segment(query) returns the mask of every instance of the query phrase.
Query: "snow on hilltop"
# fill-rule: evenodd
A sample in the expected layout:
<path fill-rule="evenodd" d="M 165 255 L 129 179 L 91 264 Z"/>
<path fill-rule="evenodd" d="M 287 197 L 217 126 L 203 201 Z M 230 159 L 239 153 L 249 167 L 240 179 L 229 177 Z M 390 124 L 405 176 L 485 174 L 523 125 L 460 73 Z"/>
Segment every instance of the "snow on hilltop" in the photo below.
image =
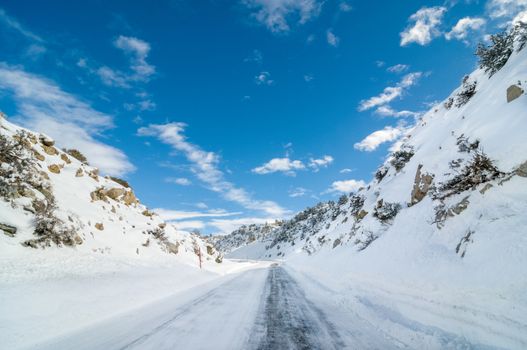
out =
<path fill-rule="evenodd" d="M 139 202 L 133 191 L 125 181 L 115 178 L 101 176 L 97 168 L 91 167 L 81 153 L 75 150 L 62 151 L 55 146 L 55 141 L 45 135 L 27 130 L 10 123 L 3 114 L 0 118 L 0 146 L 2 150 L 0 157 L 0 245 L 4 254 L 10 252 L 14 254 L 18 251 L 44 248 L 51 250 L 62 247 L 84 253 L 147 259 L 170 255 L 197 265 L 197 251 L 202 250 L 205 262 L 213 263 L 222 261 L 219 254 L 198 236 L 176 231 L 175 227 L 165 222 Z"/>

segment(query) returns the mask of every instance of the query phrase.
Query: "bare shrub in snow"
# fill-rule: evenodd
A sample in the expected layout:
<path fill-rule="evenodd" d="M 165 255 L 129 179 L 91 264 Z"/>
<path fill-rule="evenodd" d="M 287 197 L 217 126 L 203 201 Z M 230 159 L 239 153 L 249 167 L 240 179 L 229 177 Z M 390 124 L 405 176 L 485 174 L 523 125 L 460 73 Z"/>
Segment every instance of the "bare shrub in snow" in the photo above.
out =
<path fill-rule="evenodd" d="M 63 149 L 63 151 L 70 155 L 78 160 L 83 163 L 88 164 L 88 160 L 87 159 L 79 150 L 75 149 Z"/>
<path fill-rule="evenodd" d="M 375 175 L 374 175 L 376 180 L 379 182 L 381 182 L 387 174 L 389 169 L 385 166 L 383 165 L 376 171 Z"/>
<path fill-rule="evenodd" d="M 128 182 L 127 181 L 117 177 L 111 176 L 110 175 L 110 179 L 117 183 L 126 188 L 130 188 L 130 186 Z"/>
<path fill-rule="evenodd" d="M 390 221 L 395 218 L 398 213 L 402 207 L 399 203 L 395 203 L 385 202 L 381 199 L 377 204 L 374 210 L 373 216 L 380 220 L 381 222 L 385 223 Z"/>
<path fill-rule="evenodd" d="M 379 237 L 375 235 L 370 231 L 365 231 L 367 232 L 363 232 L 363 236 L 361 239 L 357 239 L 354 243 L 358 246 L 358 251 L 362 251 L 367 248 L 370 244 L 378 238 Z"/>
<path fill-rule="evenodd" d="M 467 165 L 462 169 L 460 173 L 444 183 L 441 183 L 433 197 L 435 199 L 443 199 L 448 197 L 474 188 L 480 184 L 488 182 L 502 177 L 506 173 L 500 172 L 484 152 L 477 151 Z"/>
<path fill-rule="evenodd" d="M 60 219 L 55 214 L 56 207 L 53 200 L 48 199 L 47 203 L 38 210 L 35 217 L 36 225 L 33 233 L 37 238 L 24 241 L 22 245 L 34 248 L 39 248 L 49 247 L 53 244 L 60 246 L 74 246 L 82 243 L 82 239 L 77 234 L 73 226 L 68 226 Z"/>
<path fill-rule="evenodd" d="M 458 147 L 459 152 L 464 152 L 469 153 L 478 149 L 480 143 L 479 139 L 472 142 L 470 142 L 468 137 L 465 137 L 463 133 L 462 135 L 461 135 L 457 138 L 457 142 L 456 143 Z"/>
<path fill-rule="evenodd" d="M 453 97 L 449 97 L 447 100 L 446 102 L 445 100 L 444 106 L 447 110 L 451 108 L 454 102 L 454 98 Z"/>
<path fill-rule="evenodd" d="M 338 203 L 337 201 L 338 206 L 341 206 L 347 203 L 348 201 L 348 195 L 343 195 L 340 197 L 339 198 Z"/>
<path fill-rule="evenodd" d="M 350 198 L 350 202 L 351 214 L 352 215 L 356 216 L 363 207 L 365 201 L 365 197 L 361 195 L 354 195 Z"/>
<path fill-rule="evenodd" d="M 404 167 L 409 160 L 413 157 L 414 153 L 413 147 L 409 146 L 403 146 L 400 150 L 396 151 L 392 154 L 392 159 L 390 160 L 390 164 L 398 171 L 399 171 L 404 168 Z"/>
<path fill-rule="evenodd" d="M 475 95 L 476 91 L 477 82 L 476 81 L 472 82 L 469 82 L 468 77 L 469 76 L 465 76 L 463 80 L 462 87 L 462 91 L 457 94 L 456 99 L 455 106 L 459 108 L 460 107 L 464 105 Z"/>

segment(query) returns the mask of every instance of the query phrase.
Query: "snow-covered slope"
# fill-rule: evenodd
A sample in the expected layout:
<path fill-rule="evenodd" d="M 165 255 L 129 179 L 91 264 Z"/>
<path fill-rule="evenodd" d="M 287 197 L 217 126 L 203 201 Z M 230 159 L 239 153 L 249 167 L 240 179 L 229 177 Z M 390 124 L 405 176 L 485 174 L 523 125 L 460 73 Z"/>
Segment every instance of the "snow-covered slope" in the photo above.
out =
<path fill-rule="evenodd" d="M 347 299 L 339 301 L 348 305 L 351 291 L 367 290 L 359 297 L 381 295 L 384 305 L 397 305 L 397 310 L 445 329 L 491 345 L 519 348 L 526 344 L 527 306 L 527 174 L 527 96 L 523 91 L 527 85 L 527 49 L 521 49 L 522 36 L 516 36 L 513 51 L 506 64 L 495 72 L 479 68 L 463 79 L 462 85 L 424 115 L 396 146 L 369 184 L 353 194 L 342 196 L 337 202 L 321 203 L 300 213 L 260 240 L 234 250 L 228 257 L 284 259 L 291 268 L 335 290 L 336 295 L 346 295 Z"/>
<path fill-rule="evenodd" d="M 46 248 L 52 250 L 60 247 L 86 253 L 147 259 L 170 255 L 179 260 L 196 263 L 199 251 L 203 252 L 204 261 L 213 263 L 222 260 L 214 249 L 198 236 L 183 232 L 178 232 L 173 225 L 167 223 L 140 203 L 127 183 L 115 178 L 101 176 L 97 169 L 54 146 L 54 141 L 45 135 L 35 133 L 12 124 L 3 115 L 0 119 L 0 137 L 2 142 L 0 192 L 0 223 L 4 229 L 0 238 L 0 245 L 3 255 L 10 253 L 16 254 L 22 250 Z M 82 159 L 77 153 L 69 151 L 74 155 Z"/>

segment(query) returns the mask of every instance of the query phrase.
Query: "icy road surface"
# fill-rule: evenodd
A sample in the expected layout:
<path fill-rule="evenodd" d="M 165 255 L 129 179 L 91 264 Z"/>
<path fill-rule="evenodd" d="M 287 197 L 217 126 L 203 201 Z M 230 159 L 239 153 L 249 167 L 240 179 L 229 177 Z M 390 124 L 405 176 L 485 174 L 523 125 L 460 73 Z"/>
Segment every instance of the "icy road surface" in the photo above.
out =
<path fill-rule="evenodd" d="M 293 278 L 286 268 L 274 264 L 270 267 L 254 269 L 237 274 L 224 280 L 166 298 L 149 305 L 107 320 L 85 329 L 43 342 L 34 345 L 33 349 L 102 349 L 106 350 L 117 349 L 183 349 L 187 350 L 202 349 L 226 350 L 245 349 L 269 350 L 274 349 L 356 349 L 445 348 L 459 348 L 468 349 L 474 347 L 462 337 L 450 335 L 434 327 L 427 327 L 408 320 L 392 311 L 371 303 L 366 297 L 352 307 L 336 302 L 337 296 L 313 280 L 306 279 L 295 273 Z M 387 323 L 389 329 L 397 326 L 399 336 L 393 336 L 394 332 L 385 332 Z M 353 308 L 362 306 L 370 311 L 364 313 L 356 313 Z M 370 312 L 379 313 L 380 319 L 365 316 Z"/>

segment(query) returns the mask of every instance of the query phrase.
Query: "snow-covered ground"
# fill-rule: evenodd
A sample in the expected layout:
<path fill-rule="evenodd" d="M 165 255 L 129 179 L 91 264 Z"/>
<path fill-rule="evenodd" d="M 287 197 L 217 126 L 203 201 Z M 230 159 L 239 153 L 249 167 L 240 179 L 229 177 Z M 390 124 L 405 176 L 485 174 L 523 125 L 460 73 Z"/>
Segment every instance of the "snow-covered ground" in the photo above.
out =
<path fill-rule="evenodd" d="M 84 254 L 71 250 L 57 249 L 51 254 L 46 251 L 28 251 L 9 256 L 0 256 L 0 349 L 17 349 L 40 343 L 47 339 L 52 339 L 92 325 L 170 297 L 177 304 L 224 282 L 242 271 L 261 267 L 260 262 L 226 261 L 221 264 L 206 264 L 203 270 L 199 270 L 197 257 L 193 263 L 184 264 L 170 257 L 147 261 L 141 260 Z"/>

